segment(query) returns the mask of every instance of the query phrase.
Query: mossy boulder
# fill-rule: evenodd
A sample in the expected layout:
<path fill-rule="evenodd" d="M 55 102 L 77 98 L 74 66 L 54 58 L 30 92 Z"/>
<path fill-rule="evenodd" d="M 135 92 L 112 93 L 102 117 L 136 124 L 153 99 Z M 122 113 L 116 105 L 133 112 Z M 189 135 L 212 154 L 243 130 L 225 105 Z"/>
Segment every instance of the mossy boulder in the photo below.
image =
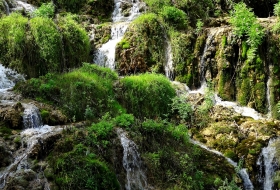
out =
<path fill-rule="evenodd" d="M 154 71 L 164 73 L 165 57 L 165 39 L 166 33 L 156 14 L 143 14 L 133 21 L 130 25 L 121 42 L 118 43 L 116 50 L 116 62 L 117 68 L 120 74 L 123 75 L 134 73 L 143 73 L 149 71 Z"/>
<path fill-rule="evenodd" d="M 0 33 L 1 56 L 0 60 L 2 64 L 28 76 L 26 78 L 37 77 L 50 72 L 61 72 L 66 69 L 76 67 L 81 65 L 83 61 L 87 61 L 89 57 L 90 45 L 89 38 L 85 30 L 75 22 L 71 16 L 59 17 L 56 24 L 51 18 L 40 17 L 36 17 L 29 20 L 29 19 L 17 13 L 12 13 L 12 14 L 0 20 L 1 35 Z"/>

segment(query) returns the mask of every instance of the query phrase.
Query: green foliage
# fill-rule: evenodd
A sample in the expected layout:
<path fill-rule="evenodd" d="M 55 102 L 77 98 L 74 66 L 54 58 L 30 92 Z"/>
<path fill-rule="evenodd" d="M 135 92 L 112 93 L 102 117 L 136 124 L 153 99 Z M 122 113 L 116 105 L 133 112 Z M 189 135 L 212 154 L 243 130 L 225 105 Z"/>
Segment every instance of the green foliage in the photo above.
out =
<path fill-rule="evenodd" d="M 198 19 L 196 23 L 196 27 L 195 32 L 198 36 L 201 32 L 202 30 L 202 28 L 204 24 L 201 20 L 202 19 Z"/>
<path fill-rule="evenodd" d="M 52 18 L 54 17 L 54 13 L 55 9 L 54 5 L 51 1 L 50 3 L 43 3 L 39 8 L 35 10 L 32 14 L 33 17 L 41 17 Z"/>
<path fill-rule="evenodd" d="M 159 13 L 162 9 L 165 6 L 169 6 L 171 5 L 169 0 L 144 0 L 144 1 L 148 6 L 150 11 L 155 13 Z"/>
<path fill-rule="evenodd" d="M 98 160 L 94 154 L 86 154 L 87 148 L 81 144 L 77 144 L 71 152 L 68 152 L 61 155 L 55 160 L 54 166 L 55 178 L 55 182 L 60 188 L 64 190 L 69 189 L 88 189 L 92 190 L 101 189 L 109 189 L 116 190 L 120 189 L 118 182 L 114 173 L 108 168 L 107 164 L 103 161 Z"/>
<path fill-rule="evenodd" d="M 58 25 L 52 20 L 46 16 L 43 16 L 44 12 L 42 10 L 42 15 L 33 18 L 29 20 L 21 15 L 16 13 L 14 13 L 0 20 L 0 27 L 1 31 L 0 36 L 0 47 L 1 55 L 0 59 L 1 63 L 22 73 L 26 74 L 28 78 L 44 75 L 50 72 L 60 72 L 70 68 L 76 67 L 81 65 L 82 61 L 87 61 L 89 56 L 89 51 L 90 47 L 89 42 L 89 38 L 85 30 L 80 26 L 69 16 L 59 17 L 58 21 Z M 41 14 L 40 9 L 39 12 Z"/>
<path fill-rule="evenodd" d="M 235 10 L 231 11 L 231 15 L 230 22 L 234 28 L 234 32 L 237 37 L 242 38 L 240 37 L 246 36 L 248 45 L 250 45 L 250 48 L 247 56 L 249 61 L 252 62 L 255 57 L 257 50 L 258 46 L 261 44 L 265 33 L 264 34 L 264 30 L 262 27 L 258 22 L 251 8 L 247 8 L 246 4 L 242 2 L 234 5 L 234 9 Z"/>
<path fill-rule="evenodd" d="M 172 99 L 171 109 L 173 113 L 179 112 L 178 113 L 180 118 L 186 121 L 192 119 L 193 113 L 192 105 L 191 104 L 187 102 L 187 96 L 185 95 L 181 95 L 180 97 L 176 96 L 176 97 Z"/>
<path fill-rule="evenodd" d="M 275 14 L 278 18 L 280 15 L 280 2 L 279 2 L 275 4 L 274 5 L 274 16 Z"/>
<path fill-rule="evenodd" d="M 118 116 L 115 119 L 115 124 L 118 126 L 127 128 L 134 124 L 135 120 L 134 116 L 131 114 L 122 114 Z"/>
<path fill-rule="evenodd" d="M 114 100 L 113 85 L 113 81 L 117 80 L 117 75 L 108 68 L 101 68 L 96 65 L 84 64 L 81 68 L 62 75 L 47 75 L 38 79 L 32 79 L 19 86 L 18 90 L 20 90 L 25 97 L 36 98 L 40 98 L 45 101 L 47 101 L 60 107 L 69 118 L 75 117 L 77 121 L 83 120 L 84 118 L 92 120 L 94 115 L 94 117 L 102 116 L 107 110 L 111 110 L 115 114 L 119 113 L 114 106 L 116 105 Z"/>
<path fill-rule="evenodd" d="M 34 38 L 35 47 L 39 48 L 38 49 L 39 54 L 40 58 L 40 63 L 38 65 L 38 71 L 39 75 L 43 75 L 46 71 L 53 72 L 60 70 L 59 65 L 60 67 L 60 62 L 61 52 L 62 46 L 60 38 L 60 34 L 55 24 L 51 19 L 43 17 L 36 17 L 30 20 L 30 28 L 31 34 Z"/>
<path fill-rule="evenodd" d="M 223 182 L 222 186 L 219 187 L 218 190 L 240 190 L 242 189 L 238 187 L 234 181 L 233 179 L 229 184 L 227 177 Z"/>
<path fill-rule="evenodd" d="M 102 120 L 100 122 L 92 125 L 89 131 L 90 134 L 89 135 L 87 139 L 89 145 L 90 144 L 92 146 L 101 146 L 105 148 L 109 144 L 109 140 L 108 140 L 111 135 L 112 137 L 112 132 L 114 125 L 113 123 L 108 121 Z"/>
<path fill-rule="evenodd" d="M 157 15 L 150 13 L 148 14 L 143 14 L 134 20 L 130 25 L 127 31 L 124 36 L 123 40 L 118 45 L 116 51 L 116 58 L 117 66 L 118 70 L 121 75 L 126 75 L 134 73 L 143 72 L 154 70 L 154 71 L 163 73 L 164 69 L 165 57 L 165 33 L 164 28 Z"/>
<path fill-rule="evenodd" d="M 21 71 L 23 70 L 23 66 L 18 63 L 21 63 L 25 56 L 26 55 L 24 51 L 26 47 L 26 30 L 28 21 L 29 20 L 18 13 L 13 13 L 8 16 L 1 19 L 0 22 L 0 50 L 1 54 L 0 59 L 1 63 L 5 65 L 6 66 L 12 66 L 12 67 L 17 69 L 17 70 Z"/>
<path fill-rule="evenodd" d="M 74 19 L 74 16 L 70 14 L 66 14 L 68 15 L 62 17 L 58 17 L 58 24 L 57 22 L 60 33 L 61 31 L 64 50 L 63 59 L 64 57 L 63 63 L 65 64 L 64 67 L 69 68 L 77 67 L 81 66 L 82 62 L 88 61 L 89 60 L 90 48 L 90 40 L 88 35 L 85 29 L 80 26 Z"/>
<path fill-rule="evenodd" d="M 68 12 L 78 13 L 81 9 L 82 8 L 84 7 L 87 2 L 87 0 L 57 0 L 57 2 L 56 2 L 59 8 L 65 9 Z"/>
<path fill-rule="evenodd" d="M 162 75 L 152 74 L 140 74 L 142 75 L 124 77 L 124 78 L 120 80 L 120 88 L 118 92 L 118 98 L 121 104 L 126 108 L 128 113 L 131 113 L 141 119 L 145 118 L 153 118 L 162 116 L 168 113 L 170 109 L 170 105 L 172 101 L 172 99 L 175 95 L 175 91 L 171 85 L 170 81 Z"/>
<path fill-rule="evenodd" d="M 165 22 L 169 23 L 170 25 L 175 26 L 175 27 L 180 29 L 181 28 L 185 28 L 187 25 L 187 16 L 185 12 L 175 7 L 169 6 L 164 6 L 160 12 L 159 14 L 161 15 Z"/>

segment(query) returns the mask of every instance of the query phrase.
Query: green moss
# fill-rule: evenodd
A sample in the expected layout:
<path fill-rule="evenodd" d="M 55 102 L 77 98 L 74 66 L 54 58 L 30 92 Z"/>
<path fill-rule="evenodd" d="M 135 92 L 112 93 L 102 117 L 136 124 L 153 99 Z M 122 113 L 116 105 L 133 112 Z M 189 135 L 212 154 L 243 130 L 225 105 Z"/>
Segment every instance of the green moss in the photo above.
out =
<path fill-rule="evenodd" d="M 250 79 L 248 78 L 246 78 L 242 81 L 240 90 L 238 92 L 238 102 L 242 105 L 246 106 L 248 103 L 251 97 L 251 88 Z"/>
<path fill-rule="evenodd" d="M 245 59 L 246 59 L 247 55 L 248 48 L 249 48 L 246 42 L 244 41 L 242 41 L 242 58 Z"/>
<path fill-rule="evenodd" d="M 41 97 L 42 99 L 60 107 L 69 118 L 75 117 L 77 121 L 84 119 L 86 110 L 88 108 L 92 109 L 92 114 L 96 117 L 100 116 L 109 109 L 116 114 L 119 112 L 114 108 L 115 102 L 114 104 L 113 85 L 113 81 L 117 80 L 117 75 L 108 68 L 101 68 L 95 65 L 84 64 L 81 68 L 62 75 L 47 75 L 38 79 L 32 79 L 21 85 L 18 89 L 22 92 L 25 97 L 35 98 Z"/>
<path fill-rule="evenodd" d="M 122 42 L 126 42 L 123 44 L 119 43 L 116 50 L 116 59 L 118 71 L 123 75 L 134 73 L 141 73 L 152 70 L 163 73 L 164 72 L 165 54 L 165 32 L 163 27 L 157 15 L 153 14 L 143 14 L 140 16 L 131 23 L 128 29 L 123 38 Z"/>
<path fill-rule="evenodd" d="M 136 76 L 129 76 L 124 78 L 120 80 L 120 87 L 118 94 L 118 99 L 121 103 L 126 109 L 128 113 L 131 113 L 135 115 L 139 118 L 152 118 L 162 116 L 168 113 L 170 109 L 171 100 L 175 95 L 175 91 L 172 87 L 170 81 L 161 75 L 151 74 L 143 74 Z"/>

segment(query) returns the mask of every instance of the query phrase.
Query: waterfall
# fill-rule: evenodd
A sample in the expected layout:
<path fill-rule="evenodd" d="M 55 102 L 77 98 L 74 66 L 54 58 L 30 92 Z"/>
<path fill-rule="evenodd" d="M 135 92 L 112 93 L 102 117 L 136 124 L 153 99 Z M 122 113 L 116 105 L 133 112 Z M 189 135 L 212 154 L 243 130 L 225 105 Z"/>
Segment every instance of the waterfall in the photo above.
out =
<path fill-rule="evenodd" d="M 23 119 L 24 127 L 25 129 L 32 128 L 38 128 L 42 126 L 43 124 L 40 113 L 38 108 L 32 104 L 23 104 L 23 105 L 25 109 L 23 115 Z"/>
<path fill-rule="evenodd" d="M 174 78 L 174 72 L 173 61 L 172 48 L 170 40 L 166 35 L 166 60 L 165 71 L 166 77 L 170 79 L 172 81 Z"/>
<path fill-rule="evenodd" d="M 113 70 L 115 69 L 115 51 L 117 43 L 120 42 L 129 24 L 128 22 L 121 22 L 123 23 L 118 23 L 113 25 L 111 29 L 111 39 L 106 43 L 101 46 L 102 47 L 98 49 L 95 55 L 94 63 L 95 63 L 100 66 L 107 67 Z"/>
<path fill-rule="evenodd" d="M 27 1 L 14 0 L 14 2 L 16 6 L 16 7 L 11 9 L 11 11 L 20 11 L 24 10 L 26 12 L 24 13 L 28 13 L 30 14 L 35 11 L 36 8 L 32 5 L 26 2 Z"/>
<path fill-rule="evenodd" d="M 269 71 L 268 75 L 269 77 L 267 81 L 267 87 L 266 94 L 268 106 L 268 112 L 267 117 L 270 118 L 272 117 L 272 108 L 271 101 L 272 103 L 271 97 L 271 93 L 270 88 L 271 88 L 273 84 L 271 83 L 273 82 L 271 76 L 271 75 L 273 72 L 273 66 L 271 65 L 269 65 Z"/>
<path fill-rule="evenodd" d="M 216 93 L 215 98 L 216 105 L 220 105 L 224 107 L 233 108 L 235 112 L 236 112 L 242 115 L 243 116 L 247 117 L 251 117 L 255 120 L 265 119 L 261 116 L 261 114 L 257 112 L 257 111 L 252 108 L 241 106 L 239 106 L 236 102 L 224 101 L 223 101 Z"/>
<path fill-rule="evenodd" d="M 238 175 L 239 175 L 243 182 L 244 189 L 247 190 L 253 190 L 254 188 L 254 187 L 245 168 L 243 168 L 238 171 Z M 230 164 L 236 168 L 237 167 L 237 163 L 233 161 L 229 158 L 225 157 L 222 153 L 216 150 L 211 149 L 199 142 L 192 139 L 188 140 L 193 144 L 197 145 L 202 148 L 217 155 L 224 157 Z"/>
<path fill-rule="evenodd" d="M 18 82 L 24 80 L 24 77 L 16 72 L 17 71 L 11 70 L 13 69 L 5 68 L 1 63 L 0 66 L 0 90 L 3 90 L 11 88 Z"/>
<path fill-rule="evenodd" d="M 4 6 L 5 6 L 6 14 L 7 15 L 11 14 L 10 13 L 10 9 L 8 3 L 7 4 L 6 0 L 3 0 Z"/>
<path fill-rule="evenodd" d="M 141 4 L 139 0 L 123 1 L 119 0 L 115 0 L 115 7 L 112 15 L 113 24 L 111 28 L 111 39 L 100 47 L 95 54 L 93 62 L 98 65 L 100 66 L 112 68 L 110 69 L 114 70 L 115 68 L 115 51 L 117 43 L 119 43 L 123 37 L 131 21 L 135 19 L 136 17 L 140 15 L 139 9 Z M 130 3 L 131 5 L 130 13 L 128 17 L 124 16 L 122 13 L 122 3 Z"/>
<path fill-rule="evenodd" d="M 146 189 L 148 188 L 145 173 L 144 174 L 141 158 L 139 153 L 138 153 L 136 144 L 128 138 L 126 133 L 122 129 L 118 128 L 117 133 L 123 147 L 123 166 L 127 173 L 126 179 L 127 178 L 126 184 L 125 186 L 126 190 L 141 190 Z"/>
<path fill-rule="evenodd" d="M 271 139 L 269 142 L 267 147 L 263 148 L 261 153 L 257 161 L 257 165 L 259 166 L 260 170 L 258 178 L 259 183 L 261 184 L 264 190 L 272 190 L 274 185 L 273 178 L 274 173 L 278 166 L 277 165 L 275 158 L 276 151 L 275 142 L 280 140 L 279 138 L 277 139 Z"/>

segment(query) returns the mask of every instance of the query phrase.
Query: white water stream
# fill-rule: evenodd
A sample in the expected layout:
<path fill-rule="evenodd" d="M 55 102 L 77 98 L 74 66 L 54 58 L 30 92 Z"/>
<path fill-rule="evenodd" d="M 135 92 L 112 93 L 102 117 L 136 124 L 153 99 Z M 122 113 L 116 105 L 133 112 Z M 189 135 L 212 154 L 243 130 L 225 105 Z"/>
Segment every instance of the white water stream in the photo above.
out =
<path fill-rule="evenodd" d="M 123 166 L 126 171 L 127 175 L 126 178 L 127 178 L 125 186 L 126 190 L 144 190 L 148 188 L 148 186 L 146 176 L 144 172 L 140 155 L 137 150 L 137 147 L 135 143 L 129 139 L 128 138 L 126 132 L 124 131 L 120 128 L 117 128 L 117 133 L 123 147 Z"/>
<path fill-rule="evenodd" d="M 7 179 L 11 176 L 14 176 L 17 171 L 22 170 L 26 172 L 30 171 L 29 164 L 27 160 L 29 155 L 32 151 L 35 146 L 39 144 L 42 144 L 44 140 L 48 135 L 52 135 L 56 133 L 59 133 L 63 130 L 59 127 L 55 127 L 51 126 L 43 125 L 39 111 L 37 107 L 32 104 L 22 104 L 25 109 L 23 115 L 23 121 L 25 129 L 20 134 L 22 145 L 19 149 L 13 152 L 13 161 L 11 165 L 1 171 L 0 172 L 0 189 L 5 189 Z M 15 85 L 15 83 L 21 80 L 25 80 L 23 76 L 10 69 L 6 68 L 0 64 L 0 104 L 9 104 L 13 105 L 17 103 L 17 100 L 13 99 L 14 96 L 12 92 L 8 91 Z M 49 185 L 46 179 L 43 179 L 45 186 L 46 190 Z M 9 97 L 9 100 L 6 100 L 6 97 Z"/>
<path fill-rule="evenodd" d="M 254 188 L 254 187 L 245 168 L 243 168 L 239 170 L 238 173 L 243 182 L 244 189 L 247 190 L 253 190 Z M 203 144 L 190 138 L 190 142 L 196 145 L 197 145 L 202 148 L 217 155 L 224 157 L 232 166 L 236 168 L 237 167 L 237 163 L 233 161 L 229 158 L 225 157 L 222 153 L 216 150 L 211 149 L 206 146 Z"/>
<path fill-rule="evenodd" d="M 113 70 L 115 69 L 115 51 L 117 43 L 120 42 L 124 35 L 128 27 L 132 20 L 136 18 L 140 15 L 140 11 L 139 11 L 141 3 L 139 0 L 125 0 L 123 1 L 119 0 L 115 0 L 115 6 L 112 18 L 113 22 L 111 29 L 111 39 L 100 47 L 95 54 L 95 57 L 93 61 L 96 64 L 100 66 L 107 67 Z M 123 15 L 122 11 L 122 3 L 127 3 L 131 5 L 130 13 L 127 17 Z"/>
<path fill-rule="evenodd" d="M 276 139 L 271 139 L 268 144 L 268 146 L 263 148 L 261 153 L 258 159 L 257 164 L 259 166 L 260 170 L 258 178 L 259 183 L 263 185 L 262 188 L 262 189 L 267 190 L 272 190 L 274 185 L 274 183 L 273 179 L 275 170 L 278 168 L 277 163 L 275 159 L 276 149 L 275 143 L 278 141 L 279 143 L 280 139 L 278 138 Z"/>
<path fill-rule="evenodd" d="M 172 81 L 174 78 L 174 72 L 173 59 L 172 48 L 170 40 L 166 35 L 166 42 L 167 46 L 166 51 L 166 58 L 165 73 L 166 77 L 170 79 Z"/>

